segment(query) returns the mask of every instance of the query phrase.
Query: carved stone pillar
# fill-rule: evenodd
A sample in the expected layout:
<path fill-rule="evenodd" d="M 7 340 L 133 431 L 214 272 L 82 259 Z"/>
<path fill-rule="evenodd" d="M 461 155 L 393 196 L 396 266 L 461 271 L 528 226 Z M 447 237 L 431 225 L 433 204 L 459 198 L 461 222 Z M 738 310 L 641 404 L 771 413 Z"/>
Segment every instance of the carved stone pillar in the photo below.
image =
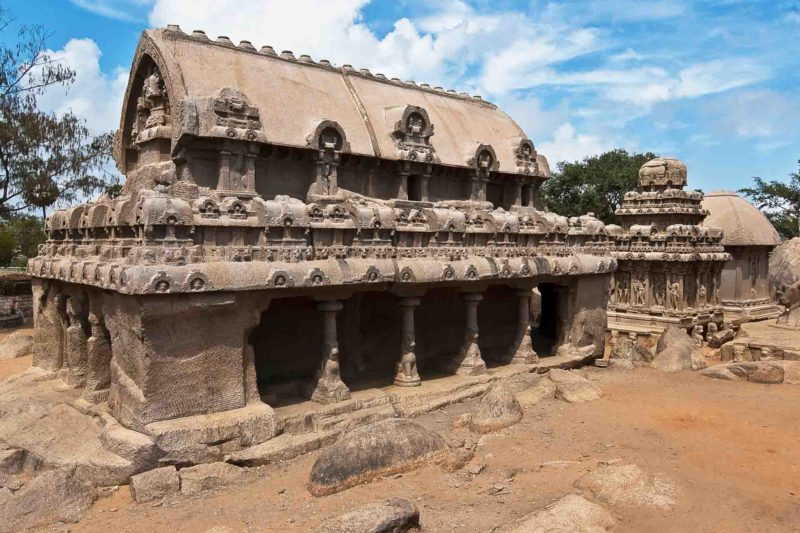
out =
<path fill-rule="evenodd" d="M 486 365 L 481 356 L 479 345 L 478 306 L 483 297 L 480 293 L 474 292 L 472 293 L 466 293 L 462 296 L 466 306 L 466 317 L 465 332 L 462 346 L 456 359 L 450 366 L 450 370 L 459 375 L 478 375 L 486 372 Z"/>
<path fill-rule="evenodd" d="M 421 176 L 420 181 L 420 200 L 425 202 L 429 201 L 429 189 L 430 173 L 426 173 Z"/>
<path fill-rule="evenodd" d="M 87 336 L 83 329 L 80 319 L 81 307 L 74 297 L 70 297 L 67 301 L 66 309 L 68 320 L 68 324 L 65 334 L 65 362 L 67 367 L 67 371 L 64 377 L 66 383 L 73 387 L 80 387 L 85 384 L 88 371 L 87 358 Z"/>
<path fill-rule="evenodd" d="M 396 175 L 397 177 L 397 198 L 401 200 L 408 200 L 408 181 L 409 173 L 406 169 L 402 169 L 397 171 Z"/>
<path fill-rule="evenodd" d="M 59 297 L 55 285 L 51 282 L 35 278 L 32 283 L 34 307 L 34 321 L 35 325 L 32 349 L 32 366 L 54 372 L 61 369 L 63 365 L 63 344 L 64 328 L 59 310 Z"/>
<path fill-rule="evenodd" d="M 112 354 L 111 344 L 108 332 L 105 327 L 101 306 L 98 298 L 93 298 L 90 302 L 90 306 L 88 318 L 91 330 L 91 335 L 86 343 L 87 361 L 87 367 L 86 386 L 81 398 L 92 403 L 101 403 L 107 399 L 111 382 L 111 371 L 110 367 Z"/>
<path fill-rule="evenodd" d="M 255 170 L 256 154 L 251 152 L 246 154 L 245 155 L 245 173 L 242 177 L 242 183 L 244 190 L 243 192 L 251 193 L 255 193 L 255 176 L 256 172 Z"/>
<path fill-rule="evenodd" d="M 230 162 L 231 152 L 228 150 L 221 150 L 219 153 L 219 173 L 217 190 L 222 191 L 226 191 L 230 190 Z"/>
<path fill-rule="evenodd" d="M 396 368 L 396 372 L 394 384 L 400 386 L 418 386 L 421 382 L 418 372 L 415 350 L 414 311 L 417 306 L 420 305 L 420 298 L 405 297 L 400 299 L 399 303 L 402 313 L 401 324 L 402 332 L 401 356 Z"/>
<path fill-rule="evenodd" d="M 534 364 L 538 362 L 538 356 L 532 347 L 530 316 L 530 306 L 531 292 L 528 288 L 516 292 L 518 299 L 518 308 L 517 329 L 515 342 L 506 359 L 512 364 Z"/>
<path fill-rule="evenodd" d="M 323 316 L 322 339 L 322 362 L 312 383 L 313 389 L 310 396 L 311 400 L 325 404 L 333 403 L 350 399 L 350 391 L 341 379 L 340 374 L 339 352 L 337 335 L 336 316 L 343 306 L 341 302 L 336 300 L 319 302 L 318 307 Z"/>
<path fill-rule="evenodd" d="M 522 205 L 522 183 L 518 180 L 513 180 L 515 181 L 506 182 L 504 186 L 505 203 L 506 203 L 510 206 L 516 206 L 518 207 Z"/>

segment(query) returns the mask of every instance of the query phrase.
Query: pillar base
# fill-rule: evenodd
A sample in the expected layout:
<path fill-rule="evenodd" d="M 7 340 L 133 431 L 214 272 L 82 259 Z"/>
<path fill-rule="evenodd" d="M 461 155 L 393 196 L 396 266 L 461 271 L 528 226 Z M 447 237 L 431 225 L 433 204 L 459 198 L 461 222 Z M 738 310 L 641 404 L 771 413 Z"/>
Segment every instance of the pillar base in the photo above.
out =
<path fill-rule="evenodd" d="M 419 375 L 413 375 L 409 376 L 398 371 L 394 379 L 394 385 L 404 387 L 412 387 L 421 385 L 421 380 Z"/>
<path fill-rule="evenodd" d="M 351 398 L 351 393 L 348 387 L 341 381 L 328 383 L 321 381 L 316 384 L 316 385 L 310 395 L 310 400 L 323 404 L 330 404 L 345 401 Z"/>

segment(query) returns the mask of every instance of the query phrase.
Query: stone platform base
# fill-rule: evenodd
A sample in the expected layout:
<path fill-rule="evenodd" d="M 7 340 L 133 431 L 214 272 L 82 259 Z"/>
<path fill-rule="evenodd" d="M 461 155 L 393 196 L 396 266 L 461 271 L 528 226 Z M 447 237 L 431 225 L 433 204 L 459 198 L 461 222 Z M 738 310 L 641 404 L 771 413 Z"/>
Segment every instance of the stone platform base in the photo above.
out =
<path fill-rule="evenodd" d="M 775 320 L 783 311 L 783 307 L 772 303 L 760 305 L 742 306 L 730 304 L 731 305 L 724 305 L 724 317 L 725 321 L 730 322 L 734 327 L 738 327 L 745 323 L 764 320 Z"/>
<path fill-rule="evenodd" d="M 721 361 L 731 361 L 740 360 L 749 361 L 772 360 L 800 360 L 800 328 L 777 325 L 772 321 L 762 321 L 742 324 L 737 337 L 732 341 L 722 346 L 721 351 Z"/>

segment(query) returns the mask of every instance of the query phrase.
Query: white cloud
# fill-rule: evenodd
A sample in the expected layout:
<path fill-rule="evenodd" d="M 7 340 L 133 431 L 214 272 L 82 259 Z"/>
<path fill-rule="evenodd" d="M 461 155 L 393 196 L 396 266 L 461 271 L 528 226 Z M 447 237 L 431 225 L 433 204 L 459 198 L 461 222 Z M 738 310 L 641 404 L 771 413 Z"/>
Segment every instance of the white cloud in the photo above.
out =
<path fill-rule="evenodd" d="M 554 169 L 556 162 L 565 161 L 571 162 L 581 160 L 587 156 L 596 155 L 621 145 L 614 143 L 611 139 L 589 134 L 579 134 L 571 123 L 565 122 L 556 129 L 552 140 L 538 144 L 538 151 L 546 155 Z"/>
<path fill-rule="evenodd" d="M 80 8 L 100 16 L 113 19 L 127 21 L 138 21 L 143 19 L 141 12 L 141 8 L 151 4 L 154 0 L 70 0 L 70 2 Z"/>
<path fill-rule="evenodd" d="M 87 126 L 92 134 L 99 134 L 114 130 L 118 127 L 123 94 L 127 84 L 128 72 L 118 68 L 111 74 L 104 73 L 100 67 L 99 60 L 102 52 L 92 39 L 70 39 L 61 50 L 48 52 L 52 59 L 58 61 L 74 70 L 77 74 L 74 83 L 65 87 L 52 85 L 39 99 L 39 106 L 44 110 L 61 114 L 70 111 L 77 116 L 86 120 Z"/>
<path fill-rule="evenodd" d="M 771 90 L 746 90 L 715 100 L 706 109 L 704 115 L 709 121 L 713 130 L 719 135 L 734 135 L 738 137 L 769 137 L 796 134 L 800 131 L 800 98 L 793 96 L 787 96 Z M 774 145 L 771 141 L 765 144 Z"/>

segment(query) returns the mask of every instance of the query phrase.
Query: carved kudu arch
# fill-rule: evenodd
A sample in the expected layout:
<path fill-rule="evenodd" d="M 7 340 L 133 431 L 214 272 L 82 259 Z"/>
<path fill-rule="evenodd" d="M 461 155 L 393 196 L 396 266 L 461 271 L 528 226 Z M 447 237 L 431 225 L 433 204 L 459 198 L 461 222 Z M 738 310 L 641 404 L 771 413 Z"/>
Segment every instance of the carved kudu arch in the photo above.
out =
<path fill-rule="evenodd" d="M 131 72 L 123 101 L 123 106 L 119 129 L 115 137 L 114 150 L 114 158 L 120 171 L 124 173 L 133 168 L 135 160 L 135 151 L 131 151 L 135 140 L 134 129 L 136 125 L 139 103 L 139 99 L 143 96 L 145 80 L 157 71 L 163 84 L 164 96 L 168 113 L 172 114 L 173 108 L 185 93 L 180 72 L 176 66 L 174 73 L 168 66 L 156 44 L 145 34 L 140 41 L 132 63 Z"/>

